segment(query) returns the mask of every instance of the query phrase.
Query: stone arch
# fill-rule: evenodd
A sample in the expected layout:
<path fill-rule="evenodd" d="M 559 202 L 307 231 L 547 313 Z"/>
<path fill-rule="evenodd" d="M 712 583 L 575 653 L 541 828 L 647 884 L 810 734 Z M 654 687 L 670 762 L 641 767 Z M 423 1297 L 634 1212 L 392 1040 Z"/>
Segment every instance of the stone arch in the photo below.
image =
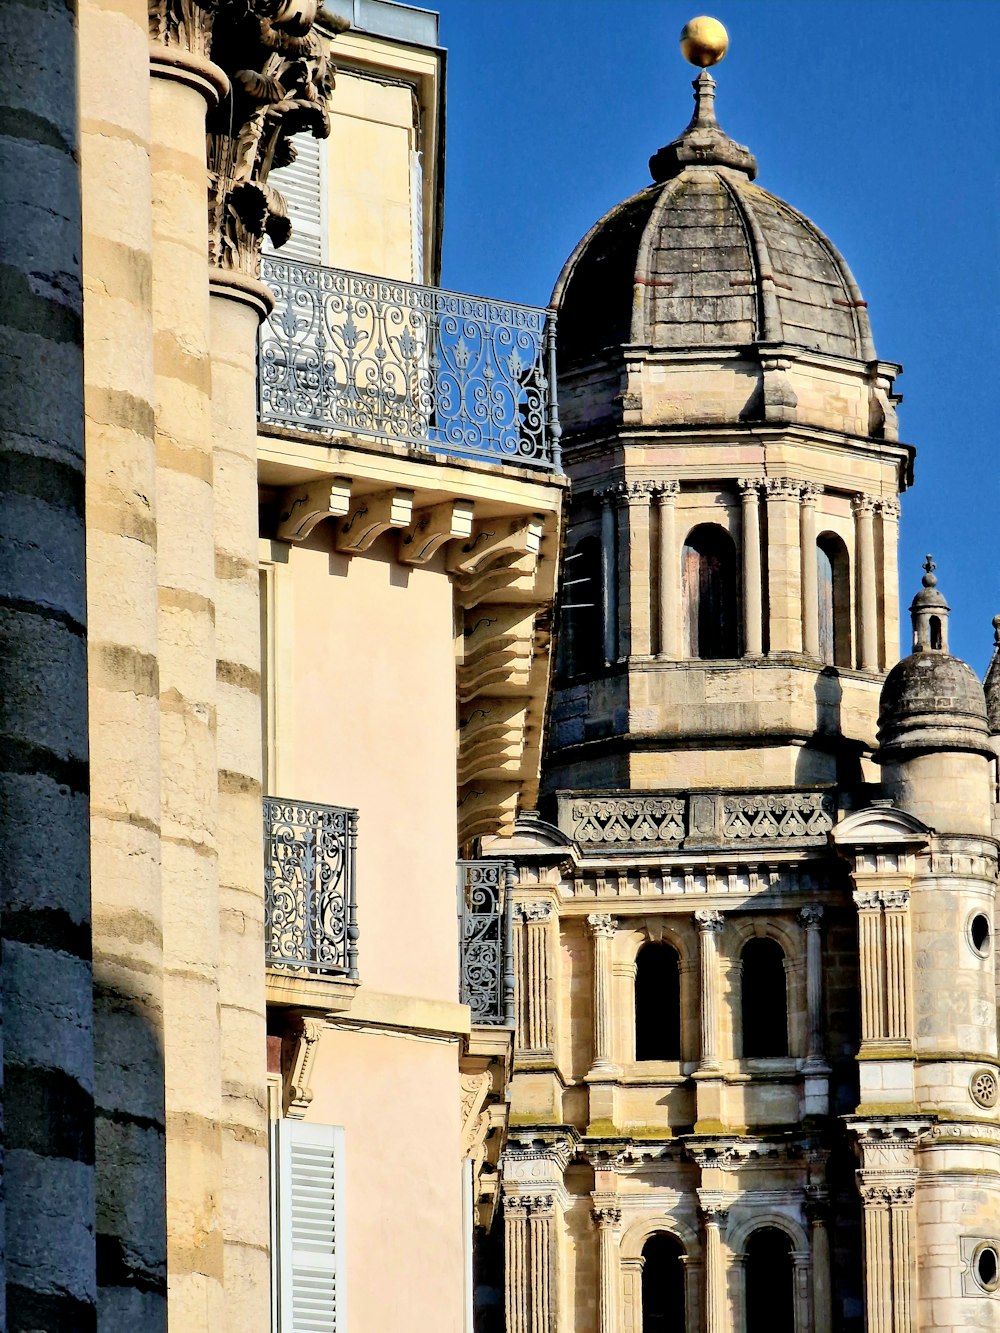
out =
<path fill-rule="evenodd" d="M 696 937 L 694 931 L 685 929 L 686 922 L 668 917 L 656 917 L 656 930 L 650 930 L 650 918 L 632 918 L 628 924 L 629 928 L 619 932 L 620 948 L 617 961 L 634 965 L 639 951 L 646 943 L 655 942 L 667 943 L 676 950 L 682 967 L 695 965 L 697 961 Z"/>
<path fill-rule="evenodd" d="M 753 1232 L 765 1228 L 773 1228 L 783 1232 L 788 1236 L 793 1254 L 809 1253 L 810 1247 L 809 1238 L 805 1227 L 797 1215 L 797 1204 L 788 1204 L 789 1211 L 782 1211 L 774 1206 L 748 1211 L 734 1221 L 731 1216 L 727 1237 L 728 1246 L 733 1255 L 745 1256 L 748 1239 Z"/>
<path fill-rule="evenodd" d="M 628 928 L 618 931 L 616 958 L 616 1028 L 621 1059 L 627 1063 L 636 1059 L 635 1036 L 636 981 L 639 951 L 647 944 L 663 942 L 676 951 L 678 960 L 680 999 L 680 1061 L 695 1058 L 698 1006 L 698 968 L 699 962 L 696 932 L 683 917 L 654 916 L 628 919 Z"/>
<path fill-rule="evenodd" d="M 621 1260 L 633 1260 L 641 1258 L 644 1245 L 652 1235 L 662 1232 L 672 1235 L 679 1241 L 686 1257 L 690 1259 L 700 1258 L 700 1240 L 696 1229 L 681 1219 L 661 1214 L 639 1217 L 631 1223 L 622 1234 L 619 1247 Z"/>

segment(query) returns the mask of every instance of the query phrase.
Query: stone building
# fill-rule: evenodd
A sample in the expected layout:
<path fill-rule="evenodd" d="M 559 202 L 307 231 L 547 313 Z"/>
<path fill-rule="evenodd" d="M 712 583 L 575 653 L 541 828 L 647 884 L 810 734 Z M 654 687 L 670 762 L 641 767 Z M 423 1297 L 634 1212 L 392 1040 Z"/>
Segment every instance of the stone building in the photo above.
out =
<path fill-rule="evenodd" d="M 559 644 L 539 813 L 522 815 L 512 838 L 484 840 L 488 852 L 517 862 L 517 1021 L 510 1136 L 502 1161 L 506 1333 L 648 1333 L 663 1329 L 779 1331 L 980 1329 L 1000 1327 L 1000 1139 L 994 902 L 997 880 L 998 656 L 988 678 L 990 712 L 975 674 L 948 653 L 948 609 L 930 559 L 912 607 L 912 652 L 898 663 L 897 561 L 899 498 L 912 481 L 913 449 L 898 438 L 894 382 L 901 367 L 876 356 L 865 303 L 843 257 L 811 221 L 755 183 L 757 161 L 718 127 L 713 76 L 701 70 L 690 126 L 649 160 L 653 183 L 603 216 L 575 249 L 555 286 L 563 456 L 571 484 L 560 600 Z M 694 42 L 693 63 L 709 66 L 720 53 Z"/>

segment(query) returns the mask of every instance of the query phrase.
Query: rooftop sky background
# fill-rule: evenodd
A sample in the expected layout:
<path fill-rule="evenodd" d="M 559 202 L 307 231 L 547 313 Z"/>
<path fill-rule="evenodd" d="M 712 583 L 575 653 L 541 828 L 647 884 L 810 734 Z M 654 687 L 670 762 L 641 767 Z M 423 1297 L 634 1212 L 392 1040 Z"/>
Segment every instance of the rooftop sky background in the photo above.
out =
<path fill-rule="evenodd" d="M 677 39 L 685 21 L 703 11 L 720 19 L 730 31 L 730 52 L 712 72 L 718 83 L 716 107 L 722 129 L 757 155 L 760 184 L 810 217 L 843 252 L 868 303 L 879 357 L 903 363 L 900 438 L 917 446 L 916 485 L 902 497 L 900 568 L 904 653 L 910 641 L 905 609 L 918 587 L 924 553 L 934 552 L 941 586 L 951 604 L 951 649 L 983 674 L 992 648 L 992 616 L 1000 611 L 1000 470 L 997 465 L 1000 321 L 1000 103 L 995 68 L 1000 51 L 1000 4 L 992 0 L 730 0 L 704 8 L 664 0 L 429 0 L 441 14 L 441 41 L 449 51 L 444 286 L 543 305 L 568 254 L 601 214 L 650 182 L 646 159 L 685 128 L 692 110 L 692 69 L 680 56 Z"/>

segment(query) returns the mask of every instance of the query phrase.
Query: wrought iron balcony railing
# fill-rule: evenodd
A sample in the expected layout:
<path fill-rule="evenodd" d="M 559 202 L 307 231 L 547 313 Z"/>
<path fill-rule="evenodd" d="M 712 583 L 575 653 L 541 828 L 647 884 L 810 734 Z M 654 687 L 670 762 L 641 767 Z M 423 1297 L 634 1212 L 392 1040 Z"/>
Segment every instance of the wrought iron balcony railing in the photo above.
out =
<path fill-rule="evenodd" d="M 408 443 L 459 458 L 474 458 L 551 470 L 560 469 L 555 367 L 555 314 L 543 309 L 458 294 L 421 285 L 264 256 L 261 275 L 275 298 L 275 309 L 261 328 L 259 348 L 259 418 L 263 422 L 324 432 L 349 432 Z"/>
<path fill-rule="evenodd" d="M 272 967 L 346 976 L 350 981 L 358 978 L 355 869 L 357 833 L 357 810 L 267 796 L 263 801 L 266 963 Z"/>
<path fill-rule="evenodd" d="M 461 1002 L 470 1006 L 472 1026 L 496 1025 L 514 1026 L 513 922 L 513 863 L 491 860 L 472 860 L 458 862 L 458 883 L 460 910 L 460 952 Z"/>

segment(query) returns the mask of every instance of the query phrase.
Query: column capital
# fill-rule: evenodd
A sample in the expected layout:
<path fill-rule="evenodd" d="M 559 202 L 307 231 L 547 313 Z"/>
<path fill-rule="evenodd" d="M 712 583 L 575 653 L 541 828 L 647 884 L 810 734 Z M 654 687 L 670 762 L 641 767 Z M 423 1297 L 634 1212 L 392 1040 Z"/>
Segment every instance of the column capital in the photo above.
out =
<path fill-rule="evenodd" d="M 593 1207 L 591 1214 L 594 1225 L 599 1229 L 616 1229 L 621 1225 L 622 1211 L 620 1207 L 605 1205 Z"/>
<path fill-rule="evenodd" d="M 819 498 L 824 492 L 824 488 L 821 484 L 810 481 L 802 483 L 800 491 L 801 504 L 815 507 Z"/>
<path fill-rule="evenodd" d="M 723 925 L 723 915 L 719 911 L 707 909 L 699 909 L 693 913 L 699 933 L 720 933 Z"/>
<path fill-rule="evenodd" d="M 540 1193 L 521 1196 L 524 1200 L 528 1211 L 531 1216 L 542 1216 L 554 1214 L 555 1196 L 551 1193 Z"/>
<path fill-rule="evenodd" d="M 801 924 L 808 930 L 814 930 L 820 928 L 824 915 L 824 907 L 817 905 L 808 905 L 803 907 L 799 910 L 798 917 Z"/>
<path fill-rule="evenodd" d="M 901 512 L 901 507 L 899 499 L 894 497 L 884 497 L 880 503 L 880 508 L 883 518 L 898 522 Z"/>
<path fill-rule="evenodd" d="M 885 910 L 902 910 L 908 907 L 911 892 L 907 889 L 889 890 L 884 889 L 878 891 L 878 895 Z"/>
<path fill-rule="evenodd" d="M 519 1194 L 506 1193 L 503 1198 L 503 1207 L 505 1215 L 512 1218 L 527 1217 L 529 1201 L 527 1197 Z"/>
<path fill-rule="evenodd" d="M 612 937 L 617 929 L 617 920 L 609 914 L 594 913 L 587 916 L 587 923 L 590 934 L 595 938 L 600 936 Z"/>
<path fill-rule="evenodd" d="M 629 479 L 623 484 L 625 488 L 625 499 L 628 504 L 638 506 L 648 504 L 649 500 L 655 489 L 655 483 L 650 479 Z"/>
<path fill-rule="evenodd" d="M 802 483 L 791 478 L 783 477 L 766 477 L 764 484 L 768 498 L 783 500 L 790 500 L 799 499 Z"/>
<path fill-rule="evenodd" d="M 680 482 L 675 479 L 661 479 L 654 483 L 654 493 L 656 501 L 659 505 L 671 504 L 680 492 Z"/>
<path fill-rule="evenodd" d="M 853 892 L 852 897 L 859 912 L 870 911 L 877 912 L 881 910 L 881 896 L 878 890 L 862 890 Z"/>
<path fill-rule="evenodd" d="M 824 1185 L 810 1185 L 805 1188 L 804 1211 L 809 1222 L 814 1226 L 823 1224 L 828 1220 L 830 1213 L 830 1200 L 828 1188 Z"/>
<path fill-rule="evenodd" d="M 699 1201 L 699 1215 L 706 1226 L 715 1225 L 721 1228 L 726 1225 L 729 1211 L 734 1201 L 731 1195 L 699 1188 L 697 1192 Z"/>
<path fill-rule="evenodd" d="M 548 900 L 538 899 L 519 903 L 515 905 L 515 913 L 525 924 L 544 923 L 550 920 L 553 914 L 552 904 Z"/>
<path fill-rule="evenodd" d="M 851 497 L 851 505 L 853 513 L 857 516 L 869 516 L 873 515 L 876 505 L 876 501 L 875 497 L 865 494 L 859 494 Z"/>
<path fill-rule="evenodd" d="M 762 483 L 762 478 L 740 478 L 737 482 L 743 500 L 745 501 L 757 499 Z"/>
<path fill-rule="evenodd" d="M 873 1208 L 892 1208 L 912 1205 L 916 1183 L 915 1179 L 901 1180 L 895 1177 L 889 1179 L 867 1178 L 860 1170 L 857 1174 L 858 1180 L 858 1190 L 866 1209 Z"/>

